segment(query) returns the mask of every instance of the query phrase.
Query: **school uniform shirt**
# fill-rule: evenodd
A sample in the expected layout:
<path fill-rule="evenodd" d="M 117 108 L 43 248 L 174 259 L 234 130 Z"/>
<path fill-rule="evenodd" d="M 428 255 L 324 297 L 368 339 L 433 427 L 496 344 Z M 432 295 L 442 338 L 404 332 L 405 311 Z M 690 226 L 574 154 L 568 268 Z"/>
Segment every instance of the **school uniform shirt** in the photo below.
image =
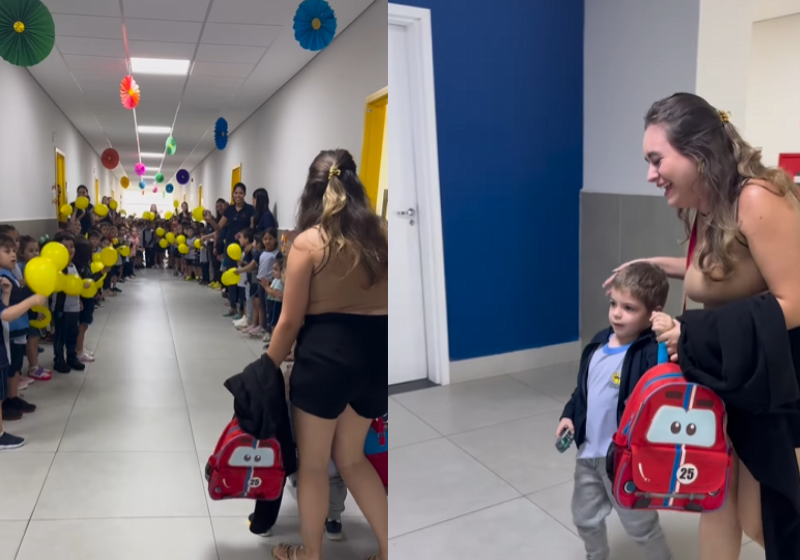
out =
<path fill-rule="evenodd" d="M 260 264 L 260 257 L 261 251 L 260 251 L 254 247 L 244 258 L 244 264 L 248 265 L 254 261 Z M 248 282 L 251 284 L 258 284 L 258 266 L 254 270 L 248 273 Z"/>
<path fill-rule="evenodd" d="M 236 242 L 235 236 L 246 228 L 250 227 L 252 219 L 254 216 L 254 208 L 252 205 L 245 203 L 242 209 L 238 211 L 234 205 L 230 205 L 223 214 L 223 217 L 227 218 L 226 232 L 226 244 L 229 245 Z"/>
<path fill-rule="evenodd" d="M 12 270 L 1 269 L 0 275 L 7 278 L 12 284 L 12 288 L 9 300 L 9 305 L 12 306 L 19 304 L 32 295 L 30 288 L 22 288 L 20 284 Z M 29 318 L 27 314 L 23 314 L 22 316 L 9 323 L 9 340 L 16 344 L 25 344 L 27 340 L 27 334 L 30 326 L 29 322 Z"/>
<path fill-rule="evenodd" d="M 260 256 L 257 274 L 257 280 L 268 279 L 273 278 L 273 268 L 278 256 L 280 252 L 278 248 L 273 251 L 263 251 Z"/>
<path fill-rule="evenodd" d="M 283 292 L 284 288 L 284 282 L 280 279 L 274 279 L 272 282 L 270 287 L 274 290 L 279 290 L 277 291 Z M 272 296 L 268 295 L 268 300 L 273 301 L 282 301 Z"/>
<path fill-rule="evenodd" d="M 263 232 L 271 228 L 277 228 L 277 223 L 275 218 L 272 212 L 268 208 L 262 215 L 256 225 L 255 230 L 257 232 Z"/>
<path fill-rule="evenodd" d="M 186 255 L 186 259 L 192 260 L 197 257 L 197 250 L 194 245 L 196 238 L 197 237 L 193 237 L 187 240 L 187 246 L 189 247 L 189 251 Z"/>
<path fill-rule="evenodd" d="M 9 323 L 2 321 L 1 324 L 2 328 L 0 332 L 2 336 L 3 350 L 0 354 L 0 368 L 7 368 L 11 366 L 10 345 L 10 330 Z M 0 315 L 4 312 L 7 307 L 0 298 Z"/>
<path fill-rule="evenodd" d="M 80 296 L 69 296 L 62 292 L 57 294 L 56 303 L 56 312 L 73 313 L 80 313 Z M 71 262 L 63 272 L 66 275 L 78 275 L 77 269 Z"/>

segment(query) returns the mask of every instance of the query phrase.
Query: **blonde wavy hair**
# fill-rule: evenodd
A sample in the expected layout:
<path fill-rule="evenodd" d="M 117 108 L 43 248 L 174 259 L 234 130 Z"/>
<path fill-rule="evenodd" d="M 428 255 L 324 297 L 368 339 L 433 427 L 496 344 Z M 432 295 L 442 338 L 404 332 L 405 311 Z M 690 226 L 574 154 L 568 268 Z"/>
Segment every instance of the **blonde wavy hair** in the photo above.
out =
<path fill-rule="evenodd" d="M 384 280 L 388 271 L 388 228 L 386 222 L 373 211 L 365 189 L 358 176 L 355 162 L 348 150 L 322 151 L 310 166 L 308 180 L 299 204 L 297 223 L 300 230 L 304 231 L 318 226 L 323 234 L 327 256 L 343 255 L 352 261 L 351 272 L 361 265 L 366 270 L 371 287 Z"/>
<path fill-rule="evenodd" d="M 690 209 L 679 209 L 678 214 L 684 225 L 688 239 L 696 217 L 704 225 L 702 239 L 698 238 L 698 267 L 705 276 L 714 281 L 724 281 L 733 274 L 735 262 L 734 243 L 747 244 L 741 233 L 738 220 L 738 201 L 744 187 L 753 179 L 769 182 L 778 194 L 786 198 L 798 198 L 797 188 L 782 169 L 766 167 L 762 162 L 761 153 L 744 140 L 726 113 L 717 110 L 704 99 L 694 94 L 678 93 L 653 104 L 645 118 L 645 128 L 658 124 L 664 126 L 669 143 L 681 154 L 697 161 L 701 177 L 695 187 L 711 209 L 707 216 Z"/>

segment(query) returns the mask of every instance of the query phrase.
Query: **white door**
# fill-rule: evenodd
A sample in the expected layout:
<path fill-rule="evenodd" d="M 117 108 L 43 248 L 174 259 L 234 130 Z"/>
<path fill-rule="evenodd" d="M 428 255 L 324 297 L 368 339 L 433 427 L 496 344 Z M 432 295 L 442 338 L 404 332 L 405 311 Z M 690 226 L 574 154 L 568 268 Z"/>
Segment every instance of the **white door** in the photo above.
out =
<path fill-rule="evenodd" d="M 389 385 L 427 378 L 428 374 L 419 226 L 417 216 L 419 211 L 410 116 L 412 112 L 409 89 L 406 28 L 389 24 L 389 81 L 392 98 L 389 104 L 389 183 L 391 192 L 388 203 L 388 219 L 390 223 L 389 249 L 390 257 L 389 315 L 388 366 Z"/>

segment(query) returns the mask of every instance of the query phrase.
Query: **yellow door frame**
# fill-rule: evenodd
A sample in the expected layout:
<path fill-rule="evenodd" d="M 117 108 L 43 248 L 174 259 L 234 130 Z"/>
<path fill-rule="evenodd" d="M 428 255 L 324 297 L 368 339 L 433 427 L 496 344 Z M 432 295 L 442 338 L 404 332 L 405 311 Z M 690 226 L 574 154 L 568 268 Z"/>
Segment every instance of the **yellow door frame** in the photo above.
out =
<path fill-rule="evenodd" d="M 60 221 L 66 221 L 65 217 L 62 216 L 60 212 L 60 208 L 67 203 L 66 180 L 66 154 L 57 148 L 55 150 L 55 181 L 56 187 L 55 208 L 57 219 Z"/>
<path fill-rule="evenodd" d="M 198 190 L 198 205 L 199 207 L 203 207 L 203 186 L 204 185 L 200 184 Z"/>
<path fill-rule="evenodd" d="M 379 187 L 384 136 L 388 122 L 387 118 L 388 100 L 388 86 L 370 96 L 366 99 L 364 138 L 362 153 L 360 178 L 365 188 L 375 210 L 379 199 Z"/>
<path fill-rule="evenodd" d="M 99 178 L 95 178 L 95 204 L 99 203 L 100 199 L 100 183 Z"/>
<path fill-rule="evenodd" d="M 234 204 L 233 195 L 234 189 L 237 183 L 242 182 L 242 162 L 239 165 L 232 168 L 231 189 L 231 204 Z"/>

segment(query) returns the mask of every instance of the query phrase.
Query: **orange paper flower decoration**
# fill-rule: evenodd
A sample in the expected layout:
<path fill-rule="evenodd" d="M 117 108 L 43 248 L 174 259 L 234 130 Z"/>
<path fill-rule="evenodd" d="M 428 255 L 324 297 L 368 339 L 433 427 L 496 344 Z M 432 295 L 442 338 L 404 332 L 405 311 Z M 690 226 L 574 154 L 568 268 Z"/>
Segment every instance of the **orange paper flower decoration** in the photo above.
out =
<path fill-rule="evenodd" d="M 139 105 L 141 95 L 139 87 L 132 76 L 126 76 L 122 81 L 120 85 L 120 96 L 122 104 L 126 109 L 133 110 Z"/>

